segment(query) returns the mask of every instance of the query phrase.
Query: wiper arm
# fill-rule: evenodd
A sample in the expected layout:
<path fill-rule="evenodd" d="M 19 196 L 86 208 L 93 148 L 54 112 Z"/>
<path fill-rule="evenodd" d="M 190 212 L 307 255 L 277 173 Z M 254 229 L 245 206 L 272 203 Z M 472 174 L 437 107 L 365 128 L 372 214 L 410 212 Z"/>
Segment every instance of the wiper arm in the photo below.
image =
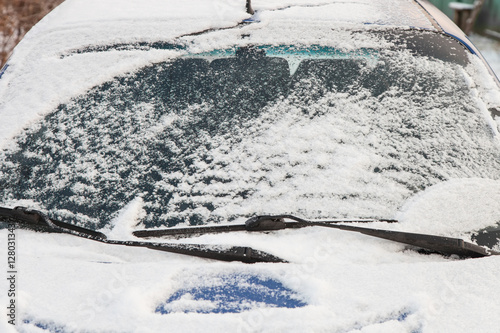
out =
<path fill-rule="evenodd" d="M 490 250 L 458 238 L 453 238 L 434 235 L 422 234 L 385 230 L 343 225 L 322 225 L 322 226 L 344 230 L 353 231 L 372 236 L 389 240 L 414 246 L 448 255 L 457 255 L 463 257 L 467 257 L 476 258 L 500 254 L 500 253 Z"/>
<path fill-rule="evenodd" d="M 234 246 L 223 246 L 200 244 L 177 244 L 131 241 L 109 240 L 104 234 L 88 229 L 76 226 L 48 218 L 45 214 L 37 210 L 32 210 L 22 207 L 16 207 L 13 209 L 0 207 L 0 222 L 14 223 L 23 227 L 39 231 L 70 234 L 107 244 L 140 247 L 169 252 L 224 261 L 240 261 L 246 263 L 269 262 L 277 263 L 286 261 L 268 253 L 256 250 L 250 247 Z"/>
<path fill-rule="evenodd" d="M 250 218 L 244 225 L 209 226 L 185 228 L 175 228 L 159 230 L 139 230 L 132 233 L 138 237 L 158 237 L 163 236 L 188 237 L 201 234 L 219 232 L 244 231 L 271 231 L 292 228 L 300 228 L 312 226 L 317 226 L 357 232 L 368 235 L 410 245 L 432 251 L 438 252 L 447 255 L 457 255 L 463 257 L 470 257 L 475 258 L 493 255 L 499 255 L 500 253 L 457 238 L 453 238 L 434 235 L 412 233 L 379 229 L 370 228 L 340 224 L 348 222 L 372 222 L 377 221 L 393 223 L 398 221 L 394 220 L 344 220 L 310 221 L 306 220 L 290 215 L 276 215 L 272 216 L 258 216 Z M 290 219 L 295 222 L 286 222 L 285 219 Z"/>

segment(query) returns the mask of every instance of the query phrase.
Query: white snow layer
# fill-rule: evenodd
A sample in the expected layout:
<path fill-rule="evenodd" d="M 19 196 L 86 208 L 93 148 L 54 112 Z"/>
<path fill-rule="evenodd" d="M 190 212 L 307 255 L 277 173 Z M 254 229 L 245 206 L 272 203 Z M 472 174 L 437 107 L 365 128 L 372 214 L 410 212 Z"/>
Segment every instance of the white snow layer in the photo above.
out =
<path fill-rule="evenodd" d="M 114 51 L 63 57 L 69 52 L 89 46 L 142 42 L 171 41 L 177 37 L 209 29 L 237 26 L 242 20 L 251 17 L 245 11 L 245 1 L 223 0 L 192 0 L 186 1 L 162 0 L 129 1 L 115 0 L 66 0 L 31 30 L 16 48 L 5 73 L 0 81 L 0 111 L 2 118 L 0 125 L 0 147 L 5 147 L 9 138 L 19 133 L 21 129 L 54 109 L 58 104 L 118 75 L 135 70 L 149 64 L 167 59 L 179 53 L 168 50 L 150 50 L 146 51 L 132 50 L 125 52 Z M 253 1 L 254 8 L 262 13 L 258 15 L 263 26 L 285 17 L 291 29 L 284 36 L 311 41 L 309 29 L 301 29 L 301 21 L 317 21 L 328 20 L 331 27 L 361 22 L 389 26 L 409 26 L 410 19 L 420 27 L 434 29 L 422 13 L 409 3 L 391 0 L 373 2 L 364 0 L 359 0 L 349 4 L 342 1 L 289 1 Z M 227 38 L 211 38 L 209 47 L 212 49 L 226 45 Z M 387 11 L 398 11 L 403 7 L 406 15 L 388 16 Z M 239 28 L 228 32 L 231 37 L 239 36 L 242 32 Z M 331 37 L 325 31 L 325 38 Z M 267 36 L 271 40 L 277 36 Z M 353 43 L 344 39 L 344 43 Z"/>
<path fill-rule="evenodd" d="M 262 234 L 232 234 L 208 235 L 191 240 L 197 243 L 243 245 L 266 251 L 290 261 L 286 264 L 259 264 L 223 263 L 145 249 L 106 245 L 68 235 L 16 231 L 17 257 L 17 327 L 9 325 L 4 314 L 0 324 L 1 332 L 41 332 L 43 325 L 53 332 L 60 330 L 71 332 L 197 332 L 390 332 L 497 331 L 500 326 L 500 289 L 497 284 L 500 273 L 500 257 L 469 260 L 446 259 L 437 255 L 422 255 L 406 249 L 403 245 L 343 231 L 309 228 Z M 10 66 L 0 80 L 0 147 L 6 147 L 9 140 L 23 128 L 53 110 L 56 106 L 113 77 L 171 57 L 179 52 L 170 50 L 114 51 L 61 57 L 70 51 L 90 45 L 105 45 L 143 41 L 160 41 L 211 28 L 235 26 L 248 16 L 239 1 L 173 1 L 160 0 L 128 1 L 126 7 L 123 0 L 67 0 L 28 34 L 9 61 Z M 373 224 L 368 226 L 463 237 L 473 231 L 500 221 L 500 183 L 497 179 L 453 179 L 433 186 L 409 199 L 396 215 L 402 222 L 398 225 Z M 206 276 L 208 280 L 223 273 L 247 273 L 273 277 L 299 294 L 308 305 L 297 309 L 259 308 L 235 314 L 218 314 L 176 313 L 161 316 L 153 310 L 179 288 Z M 316 17 L 326 19 L 333 15 L 351 15 L 388 25 L 407 22 L 404 14 L 399 22 L 388 22 L 384 10 L 395 7 L 396 1 L 357 1 L 357 5 L 341 3 L 339 8 L 328 5 L 338 1 L 254 1 L 254 8 L 260 11 L 261 25 L 272 24 L 273 17 Z M 126 239 L 142 214 L 142 199 L 138 196 L 118 214 L 108 235 L 114 238 Z M 7 254 L 7 230 L 0 230 L 0 256 L 4 273 Z M 5 307 L 9 303 L 7 279 L 3 278 L 0 284 L 0 304 Z M 206 48 L 225 45 L 224 35 L 240 35 L 239 31 L 221 33 Z M 359 155 L 349 153 L 345 162 L 362 165 L 367 162 Z M 320 165 L 329 159 L 319 153 L 316 162 Z M 289 34 L 288 38 L 305 39 L 304 30 L 302 35 Z M 422 26 L 433 28 L 422 14 Z M 293 20 L 294 32 L 300 32 L 300 24 Z M 357 42 L 343 39 L 343 46 Z M 289 7 L 273 13 L 269 10 Z M 406 319 L 396 320 L 403 313 Z"/>
<path fill-rule="evenodd" d="M 245 245 L 269 252 L 289 260 L 288 264 L 260 264 L 224 263 L 143 249 L 106 245 L 68 235 L 46 234 L 16 230 L 18 249 L 17 315 L 19 332 L 39 332 L 37 325 L 70 332 L 146 332 L 168 330 L 192 332 L 202 329 L 208 332 L 417 332 L 431 332 L 448 330 L 494 332 L 500 323 L 495 313 L 500 312 L 498 281 L 500 257 L 464 260 L 446 259 L 437 255 L 424 255 L 408 250 L 402 245 L 354 233 L 320 228 L 309 228 L 254 235 L 245 233 L 208 235 L 191 240 L 199 243 Z M 298 292 L 308 306 L 292 309 L 259 307 L 239 313 L 226 314 L 172 313 L 164 316 L 153 311 L 177 290 L 204 281 L 205 285 L 223 274 L 255 274 L 279 279 L 286 287 Z M 481 179 L 452 180 L 436 186 L 408 201 L 401 214 L 401 226 L 372 223 L 370 227 L 407 229 L 412 220 L 426 221 L 420 231 L 441 231 L 431 223 L 438 220 L 440 225 L 457 220 L 465 231 L 485 225 L 485 221 L 498 221 L 499 207 L 493 204 L 500 196 L 500 182 Z M 187 295 L 176 306 L 210 307 L 210 304 L 190 303 Z M 3 319 L 0 323 L 2 332 L 15 331 Z M 7 305 L 6 293 L 1 293 L 0 302 Z M 1 246 L 0 255 L 6 259 L 6 246 Z M 0 237 L 6 241 L 8 232 L 1 230 Z M 2 279 L 1 290 L 6 290 L 6 280 Z M 487 204 L 478 212 L 480 202 Z M 446 204 L 447 198 L 455 204 Z M 396 320 L 404 314 L 405 320 Z"/>

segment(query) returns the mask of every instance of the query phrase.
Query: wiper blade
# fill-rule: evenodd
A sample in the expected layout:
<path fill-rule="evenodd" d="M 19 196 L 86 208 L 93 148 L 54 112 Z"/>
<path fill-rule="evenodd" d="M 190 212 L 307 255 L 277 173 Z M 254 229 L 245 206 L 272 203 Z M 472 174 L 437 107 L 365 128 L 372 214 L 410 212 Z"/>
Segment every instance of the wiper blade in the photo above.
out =
<path fill-rule="evenodd" d="M 224 246 L 201 244 L 176 244 L 132 241 L 108 240 L 104 234 L 92 230 L 76 226 L 48 218 L 45 214 L 37 210 L 32 210 L 22 207 L 16 207 L 13 209 L 0 207 L 0 222 L 14 223 L 25 228 L 46 232 L 70 234 L 107 244 L 149 248 L 150 249 L 218 260 L 227 261 L 240 261 L 246 263 L 268 262 L 279 263 L 285 263 L 286 261 L 271 254 L 248 247 L 238 246 Z"/>
<path fill-rule="evenodd" d="M 267 215 L 253 217 L 249 219 L 243 224 L 223 225 L 197 226 L 181 228 L 176 228 L 144 230 L 138 230 L 133 232 L 134 236 L 142 238 L 159 237 L 167 237 L 180 238 L 196 236 L 205 234 L 241 231 L 272 231 L 291 228 L 292 229 L 314 226 L 314 222 L 305 220 L 292 215 Z M 355 223 L 386 222 L 387 223 L 397 223 L 397 220 L 389 219 L 337 219 L 335 220 L 328 220 L 318 222 L 324 224 Z M 288 222 L 283 219 L 289 219 L 295 222 Z"/>
<path fill-rule="evenodd" d="M 244 231 L 271 231 L 292 228 L 300 228 L 312 226 L 317 226 L 357 232 L 367 235 L 406 244 L 447 255 L 457 255 L 461 257 L 468 257 L 475 258 L 493 255 L 499 255 L 500 253 L 466 241 L 461 239 L 434 235 L 412 233 L 370 228 L 341 224 L 349 222 L 372 222 L 377 221 L 393 223 L 398 221 L 394 220 L 340 220 L 310 221 L 299 218 L 292 215 L 274 215 L 270 216 L 258 216 L 250 218 L 244 225 L 211 226 L 184 228 L 176 228 L 157 230 L 139 230 L 132 233 L 138 237 L 159 237 L 163 236 L 188 237 L 201 234 L 219 232 Z M 295 222 L 286 222 L 285 219 L 290 219 Z"/>

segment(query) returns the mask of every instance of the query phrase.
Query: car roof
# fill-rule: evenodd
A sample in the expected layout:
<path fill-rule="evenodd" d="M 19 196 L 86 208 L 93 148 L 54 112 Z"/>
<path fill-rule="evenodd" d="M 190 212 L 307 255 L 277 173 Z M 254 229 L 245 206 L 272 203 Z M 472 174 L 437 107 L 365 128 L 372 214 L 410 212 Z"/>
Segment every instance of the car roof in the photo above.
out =
<path fill-rule="evenodd" d="M 245 0 L 233 1 L 220 1 L 186 0 L 181 2 L 170 0 L 146 0 L 139 2 L 132 0 L 66 0 L 31 30 L 14 55 L 19 57 L 25 44 L 36 45 L 35 39 L 41 36 L 50 36 L 51 43 L 44 42 L 45 49 L 49 52 L 62 52 L 68 49 L 91 45 L 107 45 L 113 43 L 152 42 L 164 41 L 183 35 L 214 29 L 232 27 L 251 17 L 245 9 Z M 289 0 L 259 1 L 254 0 L 253 5 L 257 17 L 263 20 L 304 22 L 314 20 L 336 27 L 360 27 L 364 29 L 391 28 L 407 28 L 443 31 L 466 41 L 465 35 L 445 16 L 428 2 L 421 0 L 351 0 L 347 2 L 334 0 L 329 2 Z"/>

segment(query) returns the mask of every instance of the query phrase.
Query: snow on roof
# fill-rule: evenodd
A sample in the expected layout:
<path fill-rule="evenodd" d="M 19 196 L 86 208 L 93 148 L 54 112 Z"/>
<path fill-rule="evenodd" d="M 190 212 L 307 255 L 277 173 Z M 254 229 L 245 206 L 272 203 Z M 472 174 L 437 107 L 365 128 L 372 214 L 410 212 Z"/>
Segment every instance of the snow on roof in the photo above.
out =
<path fill-rule="evenodd" d="M 184 34 L 210 29 L 233 26 L 250 16 L 245 10 L 245 1 L 213 0 L 209 1 L 191 0 L 181 2 L 169 0 L 122 1 L 118 0 L 67 0 L 45 19 L 32 33 L 37 36 L 58 33 L 73 36 L 62 41 L 67 48 L 70 44 L 91 45 L 110 43 L 139 41 L 163 41 Z M 306 21 L 306 20 L 327 21 L 333 25 L 340 23 L 344 25 L 348 23 L 362 25 L 368 24 L 433 29 L 432 25 L 425 16 L 422 10 L 413 0 L 391 0 L 379 1 L 369 0 L 341 1 L 337 0 L 323 1 L 273 0 L 275 1 L 254 1 L 253 6 L 261 19 L 266 21 L 279 20 Z"/>

